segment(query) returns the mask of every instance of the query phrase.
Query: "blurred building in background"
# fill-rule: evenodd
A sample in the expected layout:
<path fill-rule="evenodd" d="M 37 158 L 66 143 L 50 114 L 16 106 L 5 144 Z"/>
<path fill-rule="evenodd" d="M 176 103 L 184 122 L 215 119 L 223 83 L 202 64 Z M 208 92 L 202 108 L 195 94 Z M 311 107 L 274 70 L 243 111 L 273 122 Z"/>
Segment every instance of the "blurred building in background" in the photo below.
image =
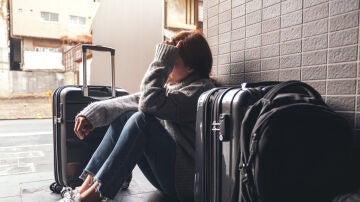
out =
<path fill-rule="evenodd" d="M 25 70 L 63 70 L 62 57 L 63 50 L 74 43 L 91 43 L 90 27 L 99 4 L 100 3 L 90 0 L 13 0 L 10 3 L 10 42 L 11 48 L 10 56 L 11 68 Z"/>
<path fill-rule="evenodd" d="M 8 16 L 8 4 L 7 0 L 0 0 L 0 71 L 4 69 L 8 69 L 9 67 L 9 57 L 8 34 L 8 20 L 7 22 Z M 1 81 L 1 77 L 0 79 Z"/>
<path fill-rule="evenodd" d="M 64 54 L 75 45 L 81 43 L 92 43 L 91 28 L 92 22 L 100 3 L 92 0 L 1 0 L 1 11 L 0 34 L 7 37 L 1 37 L 0 42 L 0 70 L 0 96 L 23 94 L 36 94 L 53 90 L 59 86 L 76 82 L 73 77 L 68 75 L 70 82 L 67 82 L 66 76 L 66 62 Z M 72 71 L 72 75 L 77 74 Z"/>
<path fill-rule="evenodd" d="M 169 39 L 173 33 L 178 31 L 183 30 L 197 29 L 202 30 L 203 26 L 203 0 L 164 0 L 164 36 Z"/>

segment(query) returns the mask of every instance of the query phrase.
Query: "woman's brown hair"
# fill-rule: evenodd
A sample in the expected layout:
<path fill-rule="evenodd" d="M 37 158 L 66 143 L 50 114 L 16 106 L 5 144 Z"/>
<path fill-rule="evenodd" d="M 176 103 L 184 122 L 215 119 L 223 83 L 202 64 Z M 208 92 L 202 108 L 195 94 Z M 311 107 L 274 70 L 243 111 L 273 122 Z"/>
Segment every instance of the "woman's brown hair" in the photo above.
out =
<path fill-rule="evenodd" d="M 179 55 L 183 60 L 186 66 L 188 66 L 194 70 L 198 74 L 203 77 L 208 78 L 211 72 L 212 64 L 212 56 L 210 48 L 206 40 L 202 34 L 199 30 L 194 30 L 190 31 L 182 31 L 177 34 L 173 37 L 171 41 L 174 46 L 181 40 L 183 40 L 179 48 Z"/>

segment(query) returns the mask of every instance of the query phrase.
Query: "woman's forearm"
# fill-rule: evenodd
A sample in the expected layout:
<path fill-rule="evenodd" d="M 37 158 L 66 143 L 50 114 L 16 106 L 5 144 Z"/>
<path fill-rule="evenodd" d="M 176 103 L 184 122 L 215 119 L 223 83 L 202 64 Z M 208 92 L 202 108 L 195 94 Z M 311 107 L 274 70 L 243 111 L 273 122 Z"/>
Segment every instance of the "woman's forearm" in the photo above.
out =
<path fill-rule="evenodd" d="M 139 101 L 140 93 L 136 93 L 134 94 L 128 95 L 106 100 L 94 102 L 90 104 L 81 111 L 76 117 L 81 116 L 86 117 L 87 120 L 92 124 L 94 128 L 110 124 L 111 122 L 123 113 L 127 111 L 133 110 L 137 110 Z"/>

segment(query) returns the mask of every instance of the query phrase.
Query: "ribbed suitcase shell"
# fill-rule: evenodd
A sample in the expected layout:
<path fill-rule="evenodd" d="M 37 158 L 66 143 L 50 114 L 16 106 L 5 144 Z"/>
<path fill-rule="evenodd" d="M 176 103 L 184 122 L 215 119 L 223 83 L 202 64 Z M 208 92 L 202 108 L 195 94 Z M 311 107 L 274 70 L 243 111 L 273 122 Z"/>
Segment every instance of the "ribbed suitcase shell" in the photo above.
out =
<path fill-rule="evenodd" d="M 90 97 L 83 97 L 82 86 L 64 86 L 64 87 L 57 88 L 53 94 L 53 134 L 54 156 L 54 172 L 55 180 L 58 185 L 75 187 L 81 185 L 81 180 L 78 178 L 82 171 L 85 167 L 90 158 L 102 139 L 107 129 L 107 126 L 95 129 L 83 140 L 78 139 L 74 132 L 75 116 L 85 107 L 90 103 L 93 102 L 111 97 L 111 88 L 104 86 L 89 86 L 89 91 Z M 122 96 L 128 94 L 124 89 L 116 89 L 116 96 Z"/>

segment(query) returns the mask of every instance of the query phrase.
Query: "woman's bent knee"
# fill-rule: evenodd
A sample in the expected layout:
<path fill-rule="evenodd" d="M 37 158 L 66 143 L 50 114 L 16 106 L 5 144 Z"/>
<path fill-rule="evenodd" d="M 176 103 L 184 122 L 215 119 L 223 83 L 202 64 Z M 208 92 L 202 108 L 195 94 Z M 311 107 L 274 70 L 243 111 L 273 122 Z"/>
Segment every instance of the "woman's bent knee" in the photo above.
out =
<path fill-rule="evenodd" d="M 124 125 L 133 114 L 137 112 L 135 111 L 128 111 L 121 114 L 121 115 L 117 117 L 114 121 L 111 122 L 111 126 L 115 127 L 120 125 Z"/>
<path fill-rule="evenodd" d="M 143 112 L 139 111 L 135 113 L 134 113 L 131 118 L 132 120 L 141 125 L 146 123 L 149 115 Z"/>
<path fill-rule="evenodd" d="M 135 113 L 134 113 L 129 120 L 130 122 L 130 120 L 135 122 L 139 128 L 143 128 L 143 129 L 147 127 L 152 124 L 159 122 L 159 120 L 154 116 L 150 114 L 139 111 Z"/>
<path fill-rule="evenodd" d="M 111 123 L 108 129 L 108 134 L 109 132 L 116 136 L 120 135 L 121 132 L 124 126 L 129 119 L 136 111 L 128 111 L 126 112 L 125 112 L 119 116 L 114 120 Z"/>

